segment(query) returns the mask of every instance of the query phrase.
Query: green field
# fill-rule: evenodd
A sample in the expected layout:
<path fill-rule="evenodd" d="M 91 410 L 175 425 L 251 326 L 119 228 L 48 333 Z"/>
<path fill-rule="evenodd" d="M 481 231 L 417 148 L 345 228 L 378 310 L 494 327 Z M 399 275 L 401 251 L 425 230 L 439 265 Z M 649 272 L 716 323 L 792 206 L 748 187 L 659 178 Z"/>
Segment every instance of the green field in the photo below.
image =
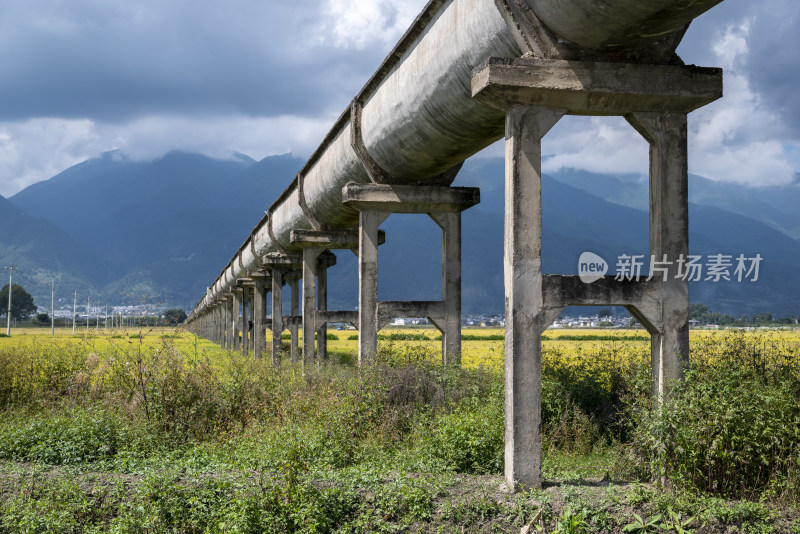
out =
<path fill-rule="evenodd" d="M 464 330 L 463 369 L 442 369 L 436 331 L 383 330 L 376 363 L 360 369 L 352 365 L 357 348 L 356 331 L 331 331 L 330 361 L 305 372 L 286 363 L 275 369 L 269 356 L 259 360 L 227 352 L 188 333 L 167 329 L 77 332 L 29 328 L 0 341 L 0 532 L 518 532 L 527 525 L 530 532 L 800 532 L 800 332 L 751 331 L 692 332 L 692 367 L 660 411 L 652 409 L 649 393 L 649 343 L 641 331 L 546 331 L 543 347 L 544 488 L 511 494 L 503 488 L 503 343 L 500 329 Z"/>

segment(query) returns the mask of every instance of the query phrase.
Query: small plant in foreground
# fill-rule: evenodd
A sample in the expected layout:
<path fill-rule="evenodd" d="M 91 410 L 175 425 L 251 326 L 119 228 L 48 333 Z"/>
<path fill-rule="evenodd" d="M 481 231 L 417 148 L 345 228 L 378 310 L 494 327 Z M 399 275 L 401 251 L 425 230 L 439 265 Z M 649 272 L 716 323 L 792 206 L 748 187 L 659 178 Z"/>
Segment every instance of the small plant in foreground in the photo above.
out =
<path fill-rule="evenodd" d="M 689 534 L 694 531 L 688 526 L 694 521 L 694 517 L 690 517 L 687 519 L 683 519 L 682 514 L 678 513 L 670 508 L 667 511 L 668 517 L 667 521 L 661 525 L 661 529 L 667 531 L 672 531 L 678 534 Z"/>
<path fill-rule="evenodd" d="M 642 517 L 635 513 L 633 513 L 635 521 L 624 526 L 623 528 L 623 532 L 643 533 L 654 532 L 659 531 L 659 523 L 662 517 L 661 513 L 652 517 L 645 521 Z"/>
<path fill-rule="evenodd" d="M 557 527 L 553 534 L 578 534 L 584 532 L 588 526 L 584 516 L 581 512 L 574 512 L 571 507 L 566 507 L 561 516 L 557 522 Z"/>

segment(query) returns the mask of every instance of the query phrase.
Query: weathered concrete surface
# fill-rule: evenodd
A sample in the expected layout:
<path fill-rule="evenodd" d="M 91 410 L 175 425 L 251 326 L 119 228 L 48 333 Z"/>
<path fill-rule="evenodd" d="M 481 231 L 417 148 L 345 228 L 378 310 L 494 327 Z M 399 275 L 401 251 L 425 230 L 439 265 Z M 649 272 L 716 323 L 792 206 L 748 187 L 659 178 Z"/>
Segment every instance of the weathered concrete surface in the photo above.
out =
<path fill-rule="evenodd" d="M 342 203 L 350 207 L 360 210 L 390 211 L 394 213 L 417 213 L 460 212 L 478 204 L 480 200 L 480 189 L 473 187 L 451 187 L 388 185 L 348 183 L 343 189 L 341 199 Z"/>
<path fill-rule="evenodd" d="M 342 203 L 360 210 L 359 271 L 359 362 L 363 363 L 377 352 L 377 332 L 394 316 L 428 317 L 443 334 L 443 360 L 445 364 L 460 364 L 461 346 L 461 212 L 481 202 L 479 188 L 466 188 L 349 183 L 342 189 Z M 428 302 L 377 302 L 377 245 L 378 227 L 391 213 L 406 213 L 427 214 L 441 227 L 443 236 L 442 257 L 442 301 Z"/>
<path fill-rule="evenodd" d="M 535 13 L 548 28 L 568 41 L 587 49 L 616 51 L 637 49 L 648 45 L 685 26 L 695 18 L 716 5 L 722 0 L 553 0 L 525 0 Z"/>
<path fill-rule="evenodd" d="M 688 165 L 687 116 L 683 114 L 634 113 L 628 116 L 628 120 L 650 144 L 650 239 L 651 255 L 672 262 L 668 267 L 668 280 L 662 283 L 661 292 L 663 329 L 651 337 L 651 350 L 653 377 L 653 394 L 660 398 L 668 391 L 669 381 L 682 379 L 683 375 L 683 362 L 688 361 L 689 349 L 688 303 L 688 281 L 677 277 L 679 258 L 686 258 L 689 251 Z"/>
<path fill-rule="evenodd" d="M 688 255 L 688 175 L 687 112 L 722 96 L 722 73 L 718 70 L 692 68 L 668 66 L 618 65 L 616 81 L 612 64 L 597 66 L 574 62 L 488 61 L 486 68 L 477 72 L 473 84 L 474 93 L 506 109 L 506 188 L 505 253 L 506 325 L 506 480 L 511 487 L 541 485 L 541 334 L 567 305 L 624 305 L 649 329 L 651 340 L 653 395 L 660 399 L 668 392 L 670 381 L 682 379 L 683 360 L 688 356 L 688 282 L 676 276 L 680 258 Z M 618 282 L 607 277 L 586 285 L 574 276 L 544 276 L 541 271 L 541 139 L 562 116 L 569 113 L 602 115 L 611 113 L 622 114 L 650 144 L 650 227 L 651 255 L 669 263 L 667 278 L 640 282 Z"/>
<path fill-rule="evenodd" d="M 316 354 L 316 348 L 314 334 L 317 330 L 316 313 L 316 282 L 318 271 L 318 258 L 325 248 L 313 247 L 305 247 L 302 253 L 302 272 L 303 288 L 302 311 L 303 346 L 303 362 L 305 367 L 313 366 Z"/>
<path fill-rule="evenodd" d="M 365 209 L 359 212 L 359 245 L 358 258 L 359 300 L 359 346 L 358 359 L 359 365 L 363 364 L 372 359 L 377 354 L 378 312 L 377 276 L 378 272 L 378 227 L 389 216 L 390 212 L 371 209 Z"/>
<path fill-rule="evenodd" d="M 476 99 L 505 108 L 511 105 L 542 106 L 566 109 L 571 114 L 606 115 L 625 115 L 634 111 L 665 112 L 690 112 L 722 97 L 722 69 L 691 66 L 630 64 L 626 63 L 604 63 L 522 58 L 517 59 L 489 58 L 476 72 L 472 82 L 472 93 Z"/>
<path fill-rule="evenodd" d="M 545 22 L 539 33 L 552 44 L 540 57 L 566 57 L 555 49 L 561 41 L 554 32 L 583 47 L 615 51 L 643 45 L 673 35 L 651 59 L 662 64 L 674 60 L 674 49 L 687 22 L 715 4 L 718 0 L 603 0 L 432 0 L 358 95 L 336 123 L 287 190 L 276 201 L 214 283 L 199 308 L 209 306 L 217 296 L 227 291 L 238 278 L 259 267 L 259 258 L 272 251 L 291 250 L 291 230 L 352 228 L 358 221 L 358 212 L 350 205 L 339 202 L 338 193 L 347 182 L 367 183 L 371 180 L 353 144 L 353 109 L 360 109 L 360 138 L 366 155 L 395 184 L 446 185 L 453 175 L 446 172 L 502 136 L 504 112 L 470 96 L 471 71 L 489 57 L 516 58 L 523 54 L 519 39 L 519 24 L 507 16 L 505 7 L 513 5 L 517 12 L 535 20 L 534 10 Z M 650 80 L 645 76 L 640 82 L 652 86 L 668 80 Z M 582 105 L 569 104 L 577 110 Z"/>
<path fill-rule="evenodd" d="M 239 335 L 241 331 L 241 311 L 243 290 L 238 287 L 232 290 L 233 295 L 232 304 L 232 343 L 231 350 L 240 350 L 241 342 Z"/>
<path fill-rule="evenodd" d="M 461 260 L 461 212 L 445 212 L 443 213 L 430 213 L 431 218 L 438 224 L 442 231 L 442 301 L 444 305 L 444 322 L 438 326 L 442 334 L 442 351 L 445 365 L 461 365 L 461 280 L 462 265 Z"/>
<path fill-rule="evenodd" d="M 288 282 L 291 293 L 291 303 L 290 312 L 292 317 L 296 317 L 300 314 L 299 309 L 299 289 L 298 278 L 294 276 L 288 279 Z M 298 363 L 299 359 L 299 330 L 298 325 L 292 323 L 289 327 L 291 336 L 290 345 L 290 354 L 291 362 L 294 364 Z"/>
<path fill-rule="evenodd" d="M 546 317 L 542 283 L 541 244 L 542 233 L 541 166 L 541 140 L 566 112 L 565 110 L 513 106 L 507 111 L 506 128 L 504 273 L 506 299 L 505 354 L 505 472 L 507 484 L 511 487 L 541 487 L 541 334 L 553 317 Z"/>
<path fill-rule="evenodd" d="M 282 298 L 283 292 L 283 268 L 276 267 L 271 270 L 272 280 L 272 322 L 271 326 L 272 336 L 272 343 L 273 363 L 277 366 L 281 365 L 282 351 L 282 343 L 281 339 L 284 328 L 282 311 L 283 307 L 283 302 Z"/>
<path fill-rule="evenodd" d="M 271 281 L 267 276 L 263 275 L 253 275 L 254 286 L 253 311 L 254 316 L 253 320 L 254 324 L 253 332 L 254 340 L 254 355 L 257 359 L 263 357 L 266 343 L 266 328 L 265 324 L 266 314 L 266 303 L 267 283 Z"/>

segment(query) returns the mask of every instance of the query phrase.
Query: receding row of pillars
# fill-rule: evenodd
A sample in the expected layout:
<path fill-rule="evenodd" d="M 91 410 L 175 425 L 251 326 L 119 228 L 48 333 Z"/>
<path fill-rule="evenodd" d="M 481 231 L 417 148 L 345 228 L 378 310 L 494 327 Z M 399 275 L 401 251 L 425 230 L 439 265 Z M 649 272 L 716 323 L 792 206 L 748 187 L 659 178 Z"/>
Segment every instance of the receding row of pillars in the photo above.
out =
<path fill-rule="evenodd" d="M 541 487 L 541 334 L 568 305 L 624 305 L 651 333 L 652 394 L 659 400 L 667 393 L 670 381 L 681 379 L 688 352 L 688 282 L 679 276 L 679 259 L 688 255 L 688 170 L 687 113 L 722 96 L 722 71 L 681 65 L 636 65 L 522 58 L 511 62 L 504 59 L 488 60 L 472 79 L 472 96 L 504 111 L 506 119 L 505 224 L 504 268 L 506 311 L 505 346 L 505 474 L 509 487 Z M 442 333 L 444 363 L 460 364 L 461 280 L 461 212 L 480 201 L 475 188 L 425 187 L 350 183 L 342 191 L 343 202 L 360 212 L 356 231 L 299 230 L 292 233 L 291 243 L 284 245 L 301 251 L 299 259 L 285 255 L 263 257 L 264 268 L 250 277 L 255 285 L 254 330 L 240 339 L 250 339 L 257 355 L 264 340 L 264 281 L 271 276 L 273 297 L 273 353 L 279 363 L 281 329 L 301 321 L 305 332 L 319 332 L 327 322 L 353 322 L 359 328 L 359 364 L 377 352 L 377 332 L 394 316 L 428 317 Z M 669 264 L 665 279 L 618 281 L 611 275 L 587 284 L 577 276 L 545 275 L 542 270 L 541 139 L 565 115 L 621 115 L 650 143 L 650 253 Z M 392 213 L 426 213 L 443 229 L 442 300 L 427 302 L 378 301 L 377 288 L 379 225 Z M 326 310 L 324 267 L 320 270 L 319 258 L 331 249 L 349 249 L 358 253 L 359 311 L 335 312 Z M 225 343 L 238 338 L 231 318 L 246 306 L 237 306 L 233 296 L 225 297 L 197 320 L 203 336 Z M 281 285 L 288 277 L 303 278 L 302 317 L 295 316 L 297 293 L 293 285 L 291 317 L 281 317 Z M 314 361 L 313 334 L 305 339 L 304 363 Z M 317 353 L 325 354 L 325 335 L 317 337 Z M 274 269 L 282 261 L 296 270 Z M 296 329 L 292 335 L 292 354 L 295 361 Z M 532 70 L 550 75 L 531 77 Z"/>
<path fill-rule="evenodd" d="M 350 183 L 343 189 L 343 202 L 359 211 L 359 224 L 356 230 L 298 230 L 291 233 L 290 252 L 270 253 L 259 259 L 260 267 L 237 281 L 234 289 L 220 296 L 210 310 L 192 321 L 192 328 L 200 335 L 219 343 L 222 347 L 261 357 L 265 353 L 266 331 L 272 331 L 272 358 L 279 365 L 283 357 L 282 334 L 288 329 L 290 333 L 290 354 L 292 363 L 300 363 L 300 346 L 304 366 L 328 358 L 327 341 L 327 323 L 350 323 L 359 330 L 358 364 L 366 362 L 378 352 L 377 333 L 394 317 L 426 317 L 441 331 L 443 362 L 449 365 L 460 365 L 461 339 L 461 212 L 479 202 L 479 189 L 473 188 L 399 186 Z M 379 227 L 392 213 L 412 213 L 428 215 L 442 230 L 442 299 L 435 301 L 378 301 L 378 247 L 386 239 Z M 327 310 L 327 270 L 337 263 L 332 250 L 351 250 L 357 256 L 359 287 L 358 310 Z M 291 315 L 283 315 L 283 287 L 289 284 Z M 267 317 L 266 302 L 270 293 L 272 297 L 272 315 Z M 301 346 L 299 342 L 299 326 L 304 334 Z"/>

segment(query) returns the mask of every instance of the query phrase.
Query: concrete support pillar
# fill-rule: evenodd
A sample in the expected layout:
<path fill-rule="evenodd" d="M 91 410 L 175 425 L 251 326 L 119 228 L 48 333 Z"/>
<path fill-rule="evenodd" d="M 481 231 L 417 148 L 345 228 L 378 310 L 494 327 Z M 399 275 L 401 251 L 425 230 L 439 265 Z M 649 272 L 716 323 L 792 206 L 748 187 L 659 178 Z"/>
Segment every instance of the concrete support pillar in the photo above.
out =
<path fill-rule="evenodd" d="M 221 321 L 221 309 L 218 301 L 214 305 L 214 322 L 213 326 L 214 330 L 214 341 L 217 345 L 221 343 L 220 327 Z"/>
<path fill-rule="evenodd" d="M 442 352 L 445 365 L 461 365 L 461 360 L 461 212 L 430 213 L 431 218 L 442 228 L 442 299 L 445 309 L 444 324 L 441 325 L 442 333 Z"/>
<path fill-rule="evenodd" d="M 291 338 L 290 349 L 291 360 L 294 365 L 299 362 L 299 329 L 296 324 L 292 324 L 290 327 Z M 294 277 L 288 281 L 291 292 L 291 316 L 296 318 L 299 314 L 299 287 L 298 280 Z"/>
<path fill-rule="evenodd" d="M 265 323 L 266 313 L 266 287 L 267 279 L 263 276 L 254 276 L 254 296 L 253 301 L 254 307 L 253 311 L 254 319 L 253 340 L 254 338 L 254 354 L 256 358 L 261 358 L 264 352 L 266 341 L 265 337 L 266 331 Z"/>
<path fill-rule="evenodd" d="M 219 323 L 218 321 L 219 339 L 220 347 L 225 349 L 225 343 L 227 338 L 226 334 L 227 312 L 225 301 L 221 300 L 218 306 L 219 308 Z"/>
<path fill-rule="evenodd" d="M 224 304 L 225 308 L 225 348 L 231 351 L 233 344 L 234 314 L 233 313 L 233 299 L 231 294 L 228 294 L 225 298 Z"/>
<path fill-rule="evenodd" d="M 358 360 L 361 365 L 374 358 L 377 352 L 377 336 L 379 328 L 378 319 L 378 249 L 379 245 L 378 230 L 381 223 L 389 216 L 388 212 L 368 209 L 364 209 L 359 212 L 359 250 L 358 254 L 359 272 L 359 343 Z"/>
<path fill-rule="evenodd" d="M 306 367 L 313 365 L 315 357 L 315 350 L 316 314 L 316 280 L 318 269 L 317 260 L 324 249 L 313 247 L 307 247 L 303 249 L 302 262 L 303 295 L 302 314 L 303 346 L 303 362 Z"/>
<path fill-rule="evenodd" d="M 243 287 L 241 295 L 241 347 L 242 356 L 247 357 L 250 349 L 250 338 L 249 317 L 250 295 L 250 289 L 247 287 Z"/>
<path fill-rule="evenodd" d="M 232 308 L 232 324 L 233 326 L 232 331 L 233 337 L 232 350 L 240 350 L 241 344 L 240 335 L 241 325 L 242 289 L 237 289 L 233 291 Z"/>
<path fill-rule="evenodd" d="M 323 312 L 327 311 L 327 268 L 323 267 L 319 267 L 317 277 L 317 310 Z M 327 322 L 321 322 L 318 327 L 317 332 L 317 349 L 319 356 L 322 360 L 327 360 L 328 356 L 327 345 Z"/>
<path fill-rule="evenodd" d="M 277 366 L 281 364 L 282 349 L 281 338 L 283 330 L 283 317 L 282 312 L 283 308 L 282 299 L 283 273 L 283 269 L 275 267 L 271 270 L 272 278 L 272 322 L 271 326 L 272 334 L 272 343 L 273 363 Z"/>
<path fill-rule="evenodd" d="M 683 113 L 633 113 L 626 118 L 650 144 L 650 241 L 651 255 L 658 261 L 665 259 L 668 263 L 667 281 L 659 281 L 662 311 L 662 327 L 660 331 L 651 333 L 652 394 L 660 400 L 668 390 L 669 382 L 683 379 L 683 366 L 688 361 L 689 347 L 688 308 L 689 302 L 688 281 L 678 277 L 678 259 L 688 257 L 688 154 L 687 115 Z"/>
<path fill-rule="evenodd" d="M 506 140 L 504 270 L 506 311 L 505 340 L 505 474 L 509 486 L 541 487 L 541 334 L 549 323 L 545 323 L 541 257 L 542 224 L 541 217 L 541 140 L 566 112 L 562 110 L 513 106 L 506 113 Z"/>
<path fill-rule="evenodd" d="M 214 302 L 213 307 L 211 313 L 212 318 L 211 319 L 212 336 L 211 340 L 216 344 L 220 344 L 219 329 L 219 315 L 220 311 L 218 302 Z"/>
<path fill-rule="evenodd" d="M 249 288 L 249 318 L 248 322 L 249 332 L 249 351 L 255 351 L 255 322 L 255 286 Z"/>

